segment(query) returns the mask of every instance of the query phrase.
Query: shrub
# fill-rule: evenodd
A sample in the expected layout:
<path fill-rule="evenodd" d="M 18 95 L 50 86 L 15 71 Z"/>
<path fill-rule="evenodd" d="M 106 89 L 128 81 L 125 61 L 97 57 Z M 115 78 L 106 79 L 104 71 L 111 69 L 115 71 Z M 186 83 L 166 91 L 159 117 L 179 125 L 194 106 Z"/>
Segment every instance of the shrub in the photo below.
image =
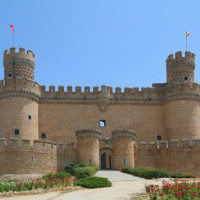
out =
<path fill-rule="evenodd" d="M 81 186 L 87 188 L 96 188 L 107 187 L 111 187 L 112 185 L 112 184 L 107 178 L 95 177 L 86 177 L 88 178 L 83 178 L 78 180 L 74 182 L 74 185 Z"/>
<path fill-rule="evenodd" d="M 59 172 L 54 174 L 52 173 L 46 174 L 42 176 L 42 179 L 45 180 L 49 179 L 53 177 L 56 177 L 60 179 L 63 178 L 70 178 L 72 175 L 70 173 L 64 172 Z"/>
<path fill-rule="evenodd" d="M 180 173 L 176 173 L 172 175 L 171 174 L 171 178 L 196 178 L 196 176 L 194 175 L 188 174 L 188 175 Z"/>
<path fill-rule="evenodd" d="M 142 177 L 148 179 L 156 178 L 169 177 L 169 174 L 165 171 L 160 169 L 148 168 L 136 168 L 128 167 L 124 167 L 122 170 L 123 172 L 137 176 Z"/>
<path fill-rule="evenodd" d="M 97 170 L 96 166 L 91 165 L 91 166 L 80 167 L 76 168 L 75 168 L 74 172 L 75 170 L 74 175 L 78 178 L 84 178 L 89 176 L 93 176 L 96 172 Z"/>
<path fill-rule="evenodd" d="M 71 164 L 65 167 L 65 171 L 68 173 L 73 174 L 71 175 L 75 175 L 75 169 L 79 167 L 84 167 L 87 165 L 84 163 L 79 163 L 77 164 Z"/>

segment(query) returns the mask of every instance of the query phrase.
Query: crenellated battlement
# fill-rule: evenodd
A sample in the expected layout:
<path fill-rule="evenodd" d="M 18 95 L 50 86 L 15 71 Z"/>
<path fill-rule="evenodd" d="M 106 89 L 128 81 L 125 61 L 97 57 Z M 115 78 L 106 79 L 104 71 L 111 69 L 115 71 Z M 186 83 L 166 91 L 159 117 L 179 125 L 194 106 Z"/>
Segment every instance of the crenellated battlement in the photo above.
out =
<path fill-rule="evenodd" d="M 91 137 L 97 138 L 101 138 L 101 131 L 93 129 L 81 129 L 83 130 L 78 130 L 74 133 L 76 133 L 76 137 L 79 138 L 93 138 Z"/>
<path fill-rule="evenodd" d="M 23 151 L 21 150 L 26 150 L 41 151 L 41 152 L 45 150 L 51 150 L 56 151 L 57 149 L 56 143 L 47 141 L 36 140 L 22 139 L 21 140 L 17 138 L 10 138 L 8 139 L 4 138 L 0 138 L 0 152 L 2 149 L 7 150 L 13 148 L 14 150 L 18 150 Z"/>
<path fill-rule="evenodd" d="M 16 48 L 13 47 L 8 50 L 5 50 L 4 53 L 4 61 L 6 61 L 12 58 L 25 58 L 31 60 L 33 62 L 35 62 L 35 55 L 31 50 L 27 50 L 25 53 L 25 48 L 20 47 L 18 52 L 16 52 Z"/>
<path fill-rule="evenodd" d="M 133 139 L 136 135 L 136 132 L 133 130 L 115 130 L 113 131 L 112 132 L 112 138 L 117 138 L 124 137 Z"/>
<path fill-rule="evenodd" d="M 166 149 L 172 150 L 176 149 L 176 150 L 185 148 L 186 149 L 190 148 L 191 149 L 200 149 L 200 138 L 198 139 L 183 138 L 181 139 L 172 139 L 168 141 L 167 140 L 151 142 L 141 142 L 137 143 L 136 148 L 138 150 L 151 150 L 155 149 L 159 150 Z"/>
<path fill-rule="evenodd" d="M 175 58 L 173 54 L 170 54 L 167 59 L 166 62 L 168 66 L 174 64 L 176 64 L 180 62 L 187 62 L 192 64 L 195 65 L 195 54 L 192 53 L 188 51 L 185 52 L 185 57 L 182 56 L 182 52 L 180 51 L 179 51 L 175 53 Z"/>

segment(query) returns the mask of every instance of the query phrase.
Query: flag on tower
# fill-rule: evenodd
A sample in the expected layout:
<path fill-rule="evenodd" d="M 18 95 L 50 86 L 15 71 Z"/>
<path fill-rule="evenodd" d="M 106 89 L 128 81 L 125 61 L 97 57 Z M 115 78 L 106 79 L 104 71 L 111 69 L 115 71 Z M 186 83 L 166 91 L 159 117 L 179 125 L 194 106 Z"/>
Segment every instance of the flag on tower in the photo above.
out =
<path fill-rule="evenodd" d="M 186 37 L 188 37 L 190 33 L 186 31 Z"/>
<path fill-rule="evenodd" d="M 10 27 L 14 33 L 14 25 L 10 25 Z"/>

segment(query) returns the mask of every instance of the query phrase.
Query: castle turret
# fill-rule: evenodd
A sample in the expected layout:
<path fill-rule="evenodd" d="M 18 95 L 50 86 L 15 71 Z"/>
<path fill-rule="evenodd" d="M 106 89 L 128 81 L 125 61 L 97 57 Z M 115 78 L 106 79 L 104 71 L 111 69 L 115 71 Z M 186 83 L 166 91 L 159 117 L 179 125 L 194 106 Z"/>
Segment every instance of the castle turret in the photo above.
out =
<path fill-rule="evenodd" d="M 166 61 L 167 73 L 167 83 L 186 82 L 193 82 L 194 80 L 195 59 L 195 54 L 192 53 L 188 51 L 185 52 L 185 57 L 182 57 L 182 51 L 181 53 L 180 51 L 175 53 L 175 59 L 173 55 L 174 54 L 169 55 Z"/>
<path fill-rule="evenodd" d="M 194 95 L 195 90 L 194 87 L 195 83 L 194 82 L 195 56 L 193 53 L 187 51 L 184 58 L 181 52 L 175 52 L 175 59 L 172 54 L 168 56 L 166 61 L 167 69 L 167 87 L 166 94 L 165 103 L 162 108 L 163 110 L 163 116 L 165 139 L 169 140 L 174 138 L 178 139 L 185 138 L 198 138 L 200 135 L 200 125 L 199 121 L 200 117 L 199 101 L 195 99 L 196 94 Z"/>
<path fill-rule="evenodd" d="M 19 52 L 15 52 L 15 48 L 10 48 L 12 49 L 4 51 L 4 71 L 5 79 L 0 82 L 0 105 L 1 109 L 0 116 L 0 136 L 7 138 L 12 137 L 16 137 L 24 139 L 38 139 L 38 103 L 40 95 L 40 87 L 34 80 L 34 75 L 35 55 L 29 49 L 26 54 L 24 48 L 19 48 Z"/>
<path fill-rule="evenodd" d="M 119 170 L 123 169 L 122 168 L 122 167 L 127 166 L 134 167 L 134 141 L 133 139 L 136 134 L 135 133 L 133 130 L 116 130 L 112 132 L 113 146 L 114 165 L 114 169 Z"/>
<path fill-rule="evenodd" d="M 4 77 L 6 81 L 12 79 L 21 79 L 34 81 L 34 72 L 35 60 L 35 56 L 33 52 L 29 50 L 25 54 L 25 49 L 23 48 L 19 48 L 19 52 L 17 54 L 15 48 L 10 48 L 10 52 L 7 50 L 4 51 Z"/>
<path fill-rule="evenodd" d="M 82 129 L 84 130 L 80 130 L 76 131 L 77 142 L 78 154 L 78 161 L 81 162 L 86 163 L 90 163 L 95 164 L 99 169 L 99 141 L 101 134 L 99 131 L 90 129 Z"/>

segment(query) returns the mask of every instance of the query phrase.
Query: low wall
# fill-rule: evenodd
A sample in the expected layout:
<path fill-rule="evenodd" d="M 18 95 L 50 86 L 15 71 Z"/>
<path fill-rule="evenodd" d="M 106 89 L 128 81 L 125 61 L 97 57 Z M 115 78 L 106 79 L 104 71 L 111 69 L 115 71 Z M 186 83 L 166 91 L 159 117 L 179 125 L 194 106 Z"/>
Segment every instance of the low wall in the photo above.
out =
<path fill-rule="evenodd" d="M 200 175 L 200 139 L 190 140 L 185 138 L 185 139 L 180 140 L 176 140 L 176 139 L 170 141 L 154 142 L 148 143 L 144 142 L 138 143 L 135 147 L 135 167 L 147 167 L 158 168 L 163 169 L 171 173 L 182 172 L 182 173 Z"/>
<path fill-rule="evenodd" d="M 57 171 L 57 148 L 55 144 L 50 142 L 37 140 L 32 141 L 30 140 L 19 140 L 16 138 L 11 138 L 8 140 L 4 138 L 0 138 L 0 175 L 9 174 L 43 174 Z"/>

